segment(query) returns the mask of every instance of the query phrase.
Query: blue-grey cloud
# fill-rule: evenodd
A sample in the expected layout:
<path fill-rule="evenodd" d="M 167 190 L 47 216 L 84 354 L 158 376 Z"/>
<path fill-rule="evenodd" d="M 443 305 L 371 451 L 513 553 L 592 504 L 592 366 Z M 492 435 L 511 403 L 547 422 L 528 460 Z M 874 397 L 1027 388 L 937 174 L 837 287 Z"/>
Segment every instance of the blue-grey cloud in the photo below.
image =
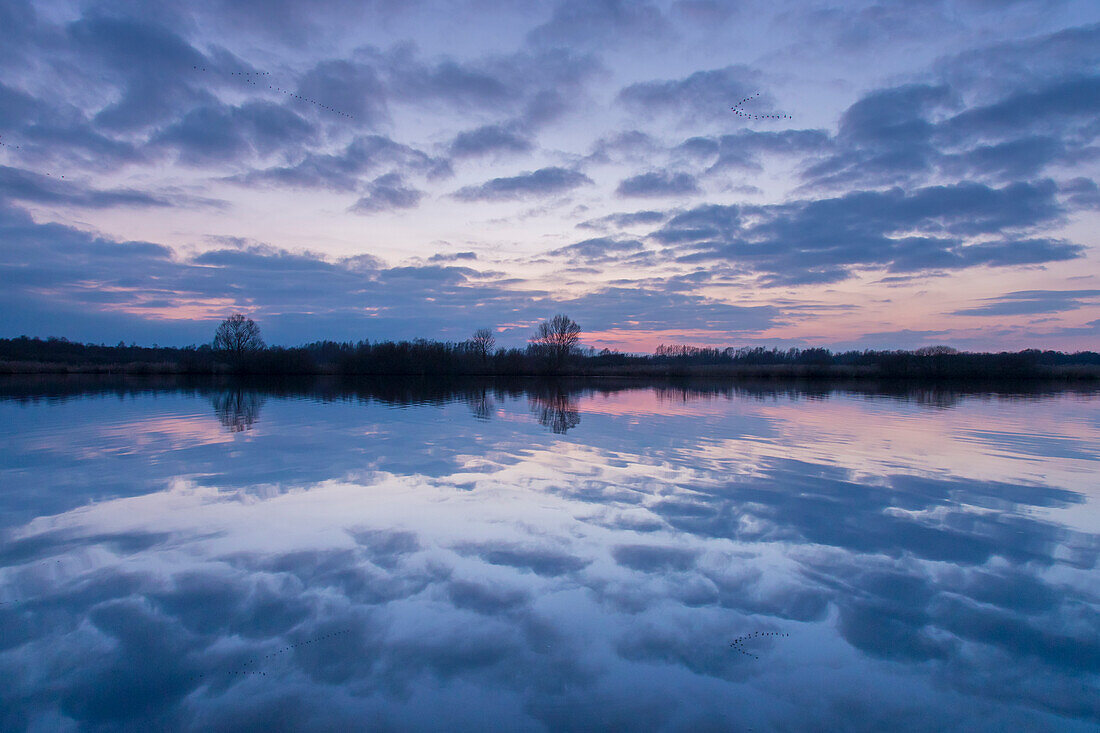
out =
<path fill-rule="evenodd" d="M 367 194 L 359 199 L 351 208 L 353 212 L 365 214 L 402 209 L 415 208 L 424 196 L 423 192 L 406 186 L 402 177 L 396 173 L 390 173 L 374 179 L 367 187 Z"/>
<path fill-rule="evenodd" d="M 417 58 L 413 49 L 401 46 L 385 58 L 392 81 L 393 93 L 415 100 L 438 100 L 457 107 L 469 106 L 476 108 L 512 101 L 522 92 L 490 70 L 448 59 L 432 64 L 422 62 Z"/>
<path fill-rule="evenodd" d="M 1071 311 L 1100 301 L 1100 290 L 1037 290 L 1012 292 L 993 298 L 985 299 L 984 304 L 954 311 L 952 315 L 993 316 L 1055 313 Z"/>
<path fill-rule="evenodd" d="M 661 145 L 654 137 L 637 129 L 620 131 L 600 138 L 593 144 L 588 160 L 597 163 L 647 162 L 652 160 L 653 156 L 663 151 Z"/>
<path fill-rule="evenodd" d="M 644 210 L 635 212 L 613 214 L 598 218 L 584 221 L 577 224 L 577 228 L 600 229 L 605 229 L 609 227 L 623 228 L 640 225 L 651 225 L 661 223 L 668 217 L 667 213 L 651 210 Z"/>
<path fill-rule="evenodd" d="M 1078 131 L 1074 128 L 1082 124 L 1086 129 L 1079 131 L 1091 140 L 1098 134 L 1091 123 L 1100 109 L 1100 75 L 1091 74 L 1051 80 L 1038 90 L 1025 90 L 1010 94 L 991 104 L 968 109 L 945 121 L 938 131 L 947 141 L 969 140 L 994 137 L 1015 136 L 1022 130 L 1057 130 L 1063 134 Z"/>
<path fill-rule="evenodd" d="M 992 102 L 965 107 L 961 92 L 943 84 L 913 84 L 877 90 L 855 103 L 844 113 L 830 155 L 803 168 L 807 191 L 826 186 L 837 188 L 919 183 L 939 174 L 960 178 L 1012 181 L 1035 177 L 1056 166 L 1072 166 L 1097 157 L 1096 141 L 1100 133 L 1093 122 L 1100 109 L 1100 76 L 1076 74 L 1034 81 L 1035 89 L 1009 90 Z"/>
<path fill-rule="evenodd" d="M 488 106 L 507 117 L 457 136 L 452 153 L 458 157 L 496 151 L 527 152 L 533 148 L 532 135 L 544 124 L 559 117 L 580 99 L 577 91 L 599 67 L 598 59 L 562 49 L 526 50 L 462 60 L 448 57 L 426 58 L 411 44 L 397 44 L 385 51 L 365 45 L 347 58 L 320 58 L 298 71 L 274 68 L 266 75 L 217 44 L 198 45 L 202 28 L 244 11 L 204 4 L 184 10 L 152 3 L 90 7 L 71 23 L 49 26 L 53 35 L 37 42 L 55 44 L 67 41 L 66 55 L 44 66 L 58 90 L 77 85 L 95 88 L 107 102 L 89 109 L 77 109 L 60 94 L 37 97 L 10 85 L 0 85 L 0 117 L 10 142 L 21 143 L 41 159 L 51 157 L 99 170 L 161 156 L 165 147 L 175 149 L 186 164 L 220 167 L 252 165 L 257 156 L 275 155 L 289 161 L 267 171 L 255 171 L 254 180 L 305 182 L 310 172 L 289 170 L 332 155 L 331 140 L 346 140 L 347 130 L 378 129 L 391 123 L 393 104 L 429 107 L 443 105 L 462 112 L 478 112 Z M 41 22 L 31 11 L 13 11 L 12 21 L 36 27 Z M 449 161 L 434 159 L 433 175 L 449 173 Z M 353 190 L 346 180 L 324 186 Z M 412 167 L 394 171 L 407 176 L 419 171 Z M 316 12 L 336 12 L 338 1 Z M 288 6 L 285 18 L 302 15 Z M 334 115 L 331 110 L 350 113 L 354 119 Z M 337 170 L 314 178 L 339 177 Z"/>
<path fill-rule="evenodd" d="M 692 195 L 700 192 L 696 179 L 690 174 L 681 172 L 675 173 L 664 171 L 658 171 L 641 174 L 623 179 L 615 190 L 618 195 L 626 197 L 663 197 Z"/>
<path fill-rule="evenodd" d="M 133 20 L 92 15 L 75 21 L 68 30 L 74 46 L 103 67 L 103 71 L 124 87 L 121 98 L 100 109 L 95 116 L 96 124 L 117 131 L 139 130 L 170 119 L 192 105 L 212 101 L 212 95 L 200 86 L 203 72 L 196 70 L 213 63 L 179 35 L 161 26 Z"/>
<path fill-rule="evenodd" d="M 176 122 L 165 127 L 153 137 L 153 143 L 176 148 L 184 162 L 200 164 L 235 163 L 244 158 L 277 150 L 287 151 L 304 148 L 314 140 L 316 130 L 313 124 L 283 107 L 265 102 L 252 102 L 237 108 L 206 106 L 192 109 Z"/>
<path fill-rule="evenodd" d="M 576 97 L 579 89 L 600 67 L 598 59 L 562 48 L 536 51 L 525 50 L 460 61 L 446 57 L 429 61 L 422 58 L 415 48 L 407 44 L 400 44 L 387 51 L 371 48 L 358 49 L 355 61 L 339 62 L 350 70 L 355 68 L 372 79 L 370 92 L 380 104 L 402 103 L 424 108 L 443 107 L 460 112 L 490 110 L 509 115 L 510 123 L 525 128 L 535 128 L 558 116 L 570 105 L 564 95 Z"/>
<path fill-rule="evenodd" d="M 1100 187 L 1094 179 L 1083 177 L 1078 177 L 1062 183 L 1059 190 L 1074 209 L 1100 209 Z"/>
<path fill-rule="evenodd" d="M 299 94 L 353 116 L 356 123 L 372 129 L 390 120 L 387 87 L 377 70 L 371 65 L 342 60 L 326 60 L 318 64 L 303 75 L 297 87 Z"/>
<path fill-rule="evenodd" d="M 362 174 L 371 174 L 381 168 L 394 167 L 405 173 L 415 173 L 431 177 L 443 177 L 451 174 L 450 164 L 447 160 L 431 156 L 413 147 L 401 144 L 381 135 L 367 135 L 355 138 L 340 153 L 327 153 L 307 152 L 297 163 L 252 171 L 233 178 L 238 183 L 283 186 L 295 188 L 316 188 L 340 191 L 350 191 L 358 188 Z"/>
<path fill-rule="evenodd" d="M 512 567 L 531 572 L 541 577 L 556 577 L 577 572 L 588 566 L 590 561 L 551 547 L 528 546 L 500 543 L 465 543 L 455 549 L 463 555 L 474 555 L 492 565 Z"/>
<path fill-rule="evenodd" d="M 0 197 L 12 200 L 37 203 L 64 204 L 79 207 L 93 208 L 124 207 L 146 208 L 151 207 L 165 207 L 174 205 L 164 198 L 154 196 L 146 192 L 128 189 L 102 190 L 85 187 L 75 180 L 67 179 L 60 174 L 56 177 L 44 175 L 13 167 L 0 166 Z"/>
<path fill-rule="evenodd" d="M 709 164 L 708 173 L 730 169 L 760 171 L 763 166 L 762 159 L 763 155 L 780 156 L 801 156 L 805 158 L 822 155 L 832 148 L 832 138 L 823 130 L 786 130 L 778 132 L 743 130 L 737 133 L 715 137 L 695 137 L 687 139 L 673 150 L 674 154 Z"/>
<path fill-rule="evenodd" d="M 593 182 L 581 172 L 560 167 L 547 167 L 510 177 L 495 178 L 478 185 L 463 187 L 454 193 L 455 198 L 464 201 L 500 201 L 561 194 Z"/>
<path fill-rule="evenodd" d="M 674 293 L 657 284 L 607 286 L 567 299 L 500 273 L 476 270 L 477 258 L 458 255 L 419 265 L 391 267 L 368 255 L 332 259 L 308 252 L 291 252 L 271 246 L 227 243 L 189 258 L 180 257 L 167 247 L 147 242 L 117 242 L 64 226 L 36 224 L 25 212 L 10 206 L 0 209 L 0 234 L 6 246 L 0 256 L 0 275 L 8 286 L 0 295 L 7 337 L 38 332 L 87 339 L 93 333 L 109 333 L 108 341 L 147 333 L 160 343 L 204 341 L 218 319 L 192 319 L 176 323 L 160 319 L 162 311 L 214 302 L 246 309 L 262 322 L 270 343 L 299 343 L 322 337 L 357 338 L 368 332 L 378 337 L 405 338 L 427 334 L 460 339 L 468 337 L 471 325 L 530 322 L 564 310 L 588 329 L 710 328 L 750 334 L 773 325 L 781 316 L 781 309 L 773 306 L 736 306 L 703 297 L 683 288 Z M 560 254 L 580 262 L 587 257 L 648 257 L 632 243 L 601 243 L 597 239 Z M 525 341 L 529 331 L 521 327 L 515 335 Z"/>
<path fill-rule="evenodd" d="M 995 188 L 975 183 L 926 187 L 906 192 L 898 188 L 882 191 L 854 191 L 839 198 L 797 201 L 778 205 L 751 207 L 704 205 L 678 215 L 653 234 L 657 240 L 685 252 L 677 256 L 681 262 L 724 261 L 745 264 L 765 275 L 765 284 L 821 283 L 844 279 L 857 269 L 882 268 L 895 272 L 1034 264 L 1071 259 L 1083 255 L 1083 247 L 1063 240 L 1018 234 L 1059 222 L 1063 212 L 1056 199 L 1057 187 L 1051 180 Z M 746 212 L 755 217 L 753 223 L 743 223 Z"/>
<path fill-rule="evenodd" d="M 614 239 L 605 237 L 586 240 L 550 251 L 547 255 L 563 257 L 591 264 L 622 259 L 623 255 L 629 253 L 634 254 L 645 248 L 639 240 Z"/>
<path fill-rule="evenodd" d="M 617 39 L 657 38 L 671 31 L 670 25 L 658 7 L 648 2 L 630 2 L 626 0 L 560 0 L 555 7 L 549 20 L 530 31 L 528 37 L 531 42 L 541 45 L 566 47 L 602 45 Z"/>
<path fill-rule="evenodd" d="M 758 91 L 759 71 L 747 66 L 729 66 L 719 69 L 699 71 L 680 79 L 651 81 L 632 84 L 619 91 L 618 100 L 632 110 L 649 115 L 669 113 L 679 117 L 702 116 L 708 118 L 726 119 L 734 116 L 729 108 L 744 98 Z M 771 101 L 762 95 L 753 101 L 760 107 L 752 110 L 753 114 L 774 113 Z"/>
<path fill-rule="evenodd" d="M 470 157 L 496 153 L 523 153 L 532 149 L 532 142 L 514 129 L 504 125 L 495 124 L 483 126 L 457 134 L 448 147 L 452 157 Z"/>
<path fill-rule="evenodd" d="M 428 258 L 429 263 L 435 263 L 452 262 L 464 260 L 469 261 L 473 261 L 478 259 L 477 254 L 472 251 L 467 251 L 450 254 L 435 254 Z"/>
<path fill-rule="evenodd" d="M 647 572 L 687 571 L 694 565 L 698 551 L 687 548 L 646 545 L 625 545 L 612 548 L 612 555 L 619 564 L 632 569 Z"/>

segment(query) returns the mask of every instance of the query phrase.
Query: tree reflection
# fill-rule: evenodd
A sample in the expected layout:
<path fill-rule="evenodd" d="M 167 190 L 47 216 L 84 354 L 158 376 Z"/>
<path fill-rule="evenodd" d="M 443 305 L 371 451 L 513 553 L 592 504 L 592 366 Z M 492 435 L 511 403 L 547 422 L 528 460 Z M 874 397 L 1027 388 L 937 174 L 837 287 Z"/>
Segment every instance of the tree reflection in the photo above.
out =
<path fill-rule="evenodd" d="M 490 392 L 487 388 L 473 389 L 467 393 L 465 401 L 475 419 L 485 421 L 490 420 L 496 408 L 496 404 Z"/>
<path fill-rule="evenodd" d="M 260 410 L 266 399 L 259 391 L 238 389 L 214 393 L 211 398 L 215 412 L 221 424 L 234 433 L 250 430 L 258 419 Z"/>
<path fill-rule="evenodd" d="M 562 387 L 558 385 L 548 385 L 542 389 L 531 392 L 529 405 L 531 410 L 540 424 L 550 428 L 554 434 L 563 434 L 580 423 L 580 415 L 575 402 L 571 398 L 568 392 Z"/>

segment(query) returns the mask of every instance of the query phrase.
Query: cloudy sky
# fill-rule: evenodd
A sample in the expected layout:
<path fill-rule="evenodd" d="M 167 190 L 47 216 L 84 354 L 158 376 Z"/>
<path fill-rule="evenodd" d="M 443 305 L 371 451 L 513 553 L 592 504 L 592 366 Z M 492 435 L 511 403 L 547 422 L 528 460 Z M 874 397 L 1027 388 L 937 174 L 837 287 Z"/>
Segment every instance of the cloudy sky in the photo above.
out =
<path fill-rule="evenodd" d="M 465 338 L 475 327 L 494 326 L 503 345 L 521 344 L 538 320 L 563 311 L 583 325 L 586 344 L 641 351 L 665 343 L 907 347 L 943 342 L 964 348 L 1100 349 L 1100 6 L 1093 2 L 868 2 L 532 0 L 521 2 L 403 0 L 245 1 L 71 3 L 0 1 L 0 336 L 53 335 L 90 341 L 180 344 L 208 341 L 219 318 L 238 310 L 258 319 L 269 342 L 291 344 L 318 339 Z"/>

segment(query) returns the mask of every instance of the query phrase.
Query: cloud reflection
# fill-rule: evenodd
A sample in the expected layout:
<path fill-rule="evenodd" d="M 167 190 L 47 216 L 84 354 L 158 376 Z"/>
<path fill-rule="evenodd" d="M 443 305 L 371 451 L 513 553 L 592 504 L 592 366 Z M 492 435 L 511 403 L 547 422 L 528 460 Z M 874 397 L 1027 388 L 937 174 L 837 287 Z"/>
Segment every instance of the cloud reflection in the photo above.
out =
<path fill-rule="evenodd" d="M 873 728 L 919 708 L 928 727 L 1009 726 L 1082 731 L 1100 720 L 1095 696 L 1082 694 L 1100 667 L 1095 601 L 1100 538 L 1094 527 L 1096 493 L 1083 483 L 1010 479 L 1022 467 L 1041 460 L 1049 476 L 1065 477 L 1098 461 L 1091 451 L 1061 451 L 1062 442 L 1097 439 L 1093 397 L 1064 395 L 1000 398 L 957 395 L 949 410 L 895 397 L 832 392 L 619 389 L 575 384 L 473 385 L 418 391 L 414 385 L 347 388 L 321 384 L 312 390 L 193 388 L 133 394 L 122 402 L 71 389 L 63 400 L 37 402 L 30 392 L 0 402 L 7 423 L 58 441 L 46 455 L 26 438 L 5 441 L 0 470 L 46 497 L 62 472 L 80 471 L 120 485 L 112 496 L 88 490 L 7 527 L 0 548 L 1 727 L 20 730 L 66 719 L 81 727 L 284 727 L 473 728 L 485 724 L 513 729 L 627 727 Z M 248 409 L 226 408 L 231 420 L 210 414 L 209 404 L 265 405 L 261 429 L 228 433 L 233 442 L 134 443 L 130 455 L 65 442 L 75 431 L 92 441 L 102 422 L 202 415 L 222 431 L 244 424 Z M 922 462 L 921 428 L 933 425 L 961 436 L 981 427 L 982 441 L 965 443 L 963 458 L 932 473 Z M 880 430 L 884 420 L 899 432 L 880 457 L 845 448 L 849 428 Z M 1038 424 L 1059 432 L 1018 451 L 1019 437 Z M 749 657 L 728 645 L 746 635 L 754 640 Z M 805 445 L 804 429 L 813 432 L 821 459 Z M 468 406 L 489 402 L 488 420 Z M 852 707 L 851 690 L 858 689 L 866 705 Z"/>

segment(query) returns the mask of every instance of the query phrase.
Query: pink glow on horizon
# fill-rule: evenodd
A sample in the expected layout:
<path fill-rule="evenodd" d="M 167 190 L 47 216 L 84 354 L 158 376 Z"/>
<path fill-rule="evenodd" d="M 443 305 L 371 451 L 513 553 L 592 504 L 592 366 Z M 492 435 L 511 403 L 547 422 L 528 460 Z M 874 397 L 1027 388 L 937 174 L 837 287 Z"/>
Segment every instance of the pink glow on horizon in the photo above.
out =
<path fill-rule="evenodd" d="M 670 329 L 652 330 L 631 330 L 614 328 L 602 331 L 586 331 L 582 333 L 582 343 L 598 348 L 608 348 L 622 351 L 652 353 L 659 345 L 688 344 L 703 346 L 724 347 L 736 344 L 739 338 L 743 341 L 746 337 L 742 334 L 735 336 L 728 332 L 716 330 L 697 329 L 679 330 Z"/>

